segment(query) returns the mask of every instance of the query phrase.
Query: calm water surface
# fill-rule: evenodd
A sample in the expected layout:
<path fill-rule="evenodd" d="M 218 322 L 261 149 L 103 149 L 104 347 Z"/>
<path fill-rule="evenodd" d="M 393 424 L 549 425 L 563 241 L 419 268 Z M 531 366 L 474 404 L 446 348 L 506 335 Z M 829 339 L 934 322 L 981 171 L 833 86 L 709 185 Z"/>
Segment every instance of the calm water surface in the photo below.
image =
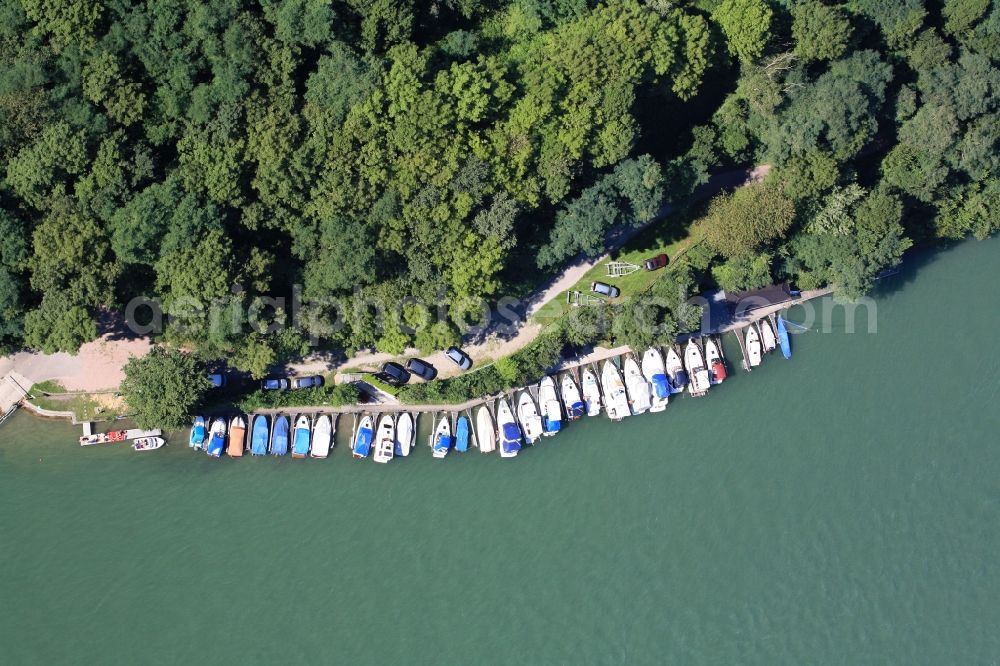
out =
<path fill-rule="evenodd" d="M 353 461 L 341 445 L 329 461 L 207 460 L 175 440 L 165 451 L 140 455 L 123 448 L 75 446 L 76 428 L 19 415 L 0 429 L 0 664 L 371 663 L 993 664 L 1000 663 L 1000 401 L 996 334 L 1000 328 L 1000 239 L 962 245 L 916 261 L 878 297 L 878 334 L 847 334 L 840 314 L 821 321 L 832 331 L 795 336 L 793 361 L 770 357 L 751 376 L 741 371 L 706 399 L 677 399 L 665 413 L 614 423 L 592 418 L 510 461 L 471 453 L 434 462 L 426 448 L 387 467 Z"/>

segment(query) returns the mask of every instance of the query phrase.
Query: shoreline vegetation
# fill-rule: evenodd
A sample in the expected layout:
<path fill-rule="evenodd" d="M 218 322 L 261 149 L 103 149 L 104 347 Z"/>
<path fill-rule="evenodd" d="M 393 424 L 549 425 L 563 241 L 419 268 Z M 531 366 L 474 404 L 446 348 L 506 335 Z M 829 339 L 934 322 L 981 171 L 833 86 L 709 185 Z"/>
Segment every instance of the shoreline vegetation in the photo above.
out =
<path fill-rule="evenodd" d="M 680 5 L 659 0 L 553 0 L 329 2 L 307 7 L 298 2 L 95 4 L 86 13 L 28 0 L 0 0 L 0 354 L 37 349 L 85 374 L 93 367 L 70 355 L 100 339 L 101 354 L 136 347 L 141 359 L 107 363 L 125 372 L 120 391 L 137 419 L 170 427 L 209 398 L 205 369 L 227 367 L 255 381 L 316 351 L 347 359 L 364 349 L 392 358 L 414 348 L 437 364 L 446 347 L 477 339 L 467 328 L 483 308 L 499 312 L 508 298 L 525 303 L 567 265 L 585 266 L 568 287 L 582 292 L 601 270 L 593 261 L 607 250 L 632 263 L 663 253 L 668 267 L 619 279 L 623 296 L 574 309 L 552 299 L 519 323 L 517 342 L 490 352 L 491 365 L 466 375 L 401 389 L 399 399 L 437 400 L 525 381 L 561 354 L 600 345 L 649 347 L 694 329 L 699 313 L 688 297 L 720 288 L 731 294 L 785 281 L 804 291 L 834 285 L 842 298 L 859 298 L 912 247 L 995 234 L 1000 224 L 1000 4 L 989 0 L 897 1 L 696 0 Z M 752 164 L 769 165 L 765 178 L 698 201 L 712 176 Z M 310 396 L 234 396 L 248 405 L 297 400 L 346 401 L 351 390 L 331 386 Z M 50 395 L 42 401 L 112 410 L 102 399 Z M 622 247 L 613 239 L 635 233 Z"/>

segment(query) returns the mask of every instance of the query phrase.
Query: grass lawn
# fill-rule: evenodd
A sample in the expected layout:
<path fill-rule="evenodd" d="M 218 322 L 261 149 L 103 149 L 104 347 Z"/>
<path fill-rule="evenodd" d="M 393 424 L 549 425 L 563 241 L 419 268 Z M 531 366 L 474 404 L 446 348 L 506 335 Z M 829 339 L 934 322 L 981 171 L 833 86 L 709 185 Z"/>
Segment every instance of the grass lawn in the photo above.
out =
<path fill-rule="evenodd" d="M 68 393 L 67 391 L 57 380 L 47 380 L 34 384 L 31 388 L 31 393 L 36 395 L 43 394 L 55 395 Z"/>
<path fill-rule="evenodd" d="M 30 392 L 32 396 L 31 403 L 42 409 L 54 411 L 73 412 L 79 421 L 98 421 L 113 420 L 127 411 L 123 400 L 112 393 L 59 395 L 46 396 L 36 383 Z"/>
<path fill-rule="evenodd" d="M 689 212 L 681 211 L 669 215 L 663 220 L 638 234 L 619 249 L 611 253 L 609 260 L 623 261 L 641 266 L 639 270 L 629 275 L 613 278 L 607 276 L 607 261 L 603 261 L 585 274 L 569 291 L 577 290 L 586 295 L 590 293 L 590 284 L 595 281 L 601 281 L 618 287 L 622 294 L 616 302 L 645 291 L 658 279 L 670 273 L 674 262 L 683 252 L 697 244 L 702 238 L 699 225 L 690 223 L 692 219 L 702 211 L 700 206 Z M 552 324 L 572 309 L 564 293 L 540 308 L 532 319 L 543 327 Z M 670 260 L 666 268 L 648 272 L 641 268 L 643 260 L 661 254 L 666 254 Z"/>

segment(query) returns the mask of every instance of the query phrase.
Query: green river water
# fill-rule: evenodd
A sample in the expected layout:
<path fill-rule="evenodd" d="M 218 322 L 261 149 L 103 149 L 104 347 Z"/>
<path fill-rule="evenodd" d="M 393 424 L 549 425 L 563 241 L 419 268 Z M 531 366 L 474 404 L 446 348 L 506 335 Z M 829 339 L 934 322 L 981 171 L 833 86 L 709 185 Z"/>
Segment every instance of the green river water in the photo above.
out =
<path fill-rule="evenodd" d="M 847 334 L 841 313 L 817 322 L 831 330 L 795 336 L 793 361 L 771 356 L 750 375 L 741 370 L 705 399 L 676 399 L 665 412 L 612 424 L 603 417 L 580 423 L 511 461 L 469 453 L 435 462 L 426 447 L 388 466 L 354 462 L 343 445 L 326 461 L 251 459 L 214 461 L 192 453 L 176 438 L 166 450 L 141 455 L 121 447 L 78 447 L 79 429 L 18 414 L 0 430 L 0 664 L 488 663 L 711 664 L 1000 664 L 1000 363 L 995 336 L 1000 328 L 1000 238 L 918 257 L 877 296 L 877 334 L 867 334 L 863 310 L 855 334 Z"/>

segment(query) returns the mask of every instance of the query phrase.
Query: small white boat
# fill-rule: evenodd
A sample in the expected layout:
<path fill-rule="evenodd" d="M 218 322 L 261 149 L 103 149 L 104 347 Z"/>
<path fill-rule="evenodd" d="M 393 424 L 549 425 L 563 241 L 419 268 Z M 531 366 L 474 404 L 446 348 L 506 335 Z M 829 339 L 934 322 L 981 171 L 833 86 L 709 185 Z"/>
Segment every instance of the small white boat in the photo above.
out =
<path fill-rule="evenodd" d="M 313 428 L 312 445 L 310 452 L 310 457 L 324 459 L 328 456 L 330 447 L 333 440 L 334 431 L 331 417 L 328 415 L 320 415 L 316 420 Z"/>
<path fill-rule="evenodd" d="M 443 459 L 447 454 L 451 448 L 453 438 L 451 432 L 451 427 L 447 416 L 442 417 L 433 438 L 432 450 L 434 458 Z"/>
<path fill-rule="evenodd" d="M 311 435 L 312 425 L 310 417 L 304 414 L 300 414 L 296 420 L 292 440 L 292 459 L 305 459 L 309 454 L 311 446 Z"/>
<path fill-rule="evenodd" d="M 499 438 L 499 451 L 501 458 L 509 458 L 516 457 L 522 446 L 522 439 L 521 432 L 515 420 L 511 407 L 506 398 L 501 398 L 498 403 L 497 410 L 497 430 Z"/>
<path fill-rule="evenodd" d="M 133 450 L 138 451 L 146 451 L 158 449 L 165 445 L 165 440 L 161 437 L 143 437 L 133 441 L 132 446 Z"/>
<path fill-rule="evenodd" d="M 385 414 L 380 417 L 375 437 L 375 449 L 373 458 L 375 462 L 382 463 L 387 463 L 392 460 L 394 454 L 395 436 L 395 425 L 394 420 L 391 414 Z"/>
<path fill-rule="evenodd" d="M 664 411 L 668 404 L 670 392 L 669 380 L 666 375 L 662 354 L 653 346 L 644 353 L 641 366 L 643 376 L 649 382 L 651 389 L 651 403 L 649 411 L 654 413 Z"/>
<path fill-rule="evenodd" d="M 630 354 L 624 362 L 624 369 L 625 381 L 631 409 L 633 416 L 647 412 L 651 405 L 651 392 L 649 383 L 645 380 L 635 359 Z"/>
<path fill-rule="evenodd" d="M 562 416 L 562 410 L 557 396 L 554 378 L 550 376 L 545 376 L 540 384 L 539 391 L 539 403 L 541 407 L 543 420 L 543 428 L 542 432 L 543 436 L 552 436 L 558 433 L 561 428 Z"/>
<path fill-rule="evenodd" d="M 489 453 L 495 450 L 496 446 L 496 432 L 491 414 L 486 406 L 480 406 L 476 413 L 476 436 L 479 449 L 481 453 Z"/>
<path fill-rule="evenodd" d="M 708 371 L 705 364 L 701 349 L 693 338 L 689 340 L 685 349 L 685 362 L 690 380 L 688 387 L 692 395 L 699 395 L 708 391 L 711 386 Z"/>
<path fill-rule="evenodd" d="M 582 392 L 588 416 L 595 416 L 600 414 L 601 410 L 601 393 L 597 378 L 589 365 L 583 368 L 582 377 Z"/>
<path fill-rule="evenodd" d="M 673 345 L 667 348 L 665 367 L 671 386 L 671 393 L 678 393 L 683 392 L 688 382 L 688 376 L 680 357 Z"/>
<path fill-rule="evenodd" d="M 760 329 L 763 351 L 766 353 L 772 353 L 777 347 L 777 338 L 773 328 L 767 317 L 758 321 Z"/>
<path fill-rule="evenodd" d="M 408 456 L 413 444 L 415 432 L 413 418 L 411 414 L 404 412 L 398 416 L 396 423 L 394 447 L 394 455 L 405 457 Z"/>
<path fill-rule="evenodd" d="M 542 421 L 534 401 L 527 390 L 522 390 L 518 398 L 518 416 L 527 444 L 533 444 L 538 440 L 542 433 Z"/>
<path fill-rule="evenodd" d="M 748 356 L 748 362 L 751 367 L 756 367 L 760 365 L 762 360 L 762 347 L 759 334 L 755 325 L 751 324 L 746 328 L 745 339 Z"/>
<path fill-rule="evenodd" d="M 605 361 L 602 371 L 602 382 L 606 405 L 607 414 L 610 419 L 617 421 L 631 414 L 629 408 L 628 397 L 625 390 L 625 386 L 618 368 L 610 359 Z"/>
<path fill-rule="evenodd" d="M 705 356 L 707 365 L 709 369 L 709 379 L 711 384 L 715 385 L 720 384 L 726 379 L 727 375 L 725 364 L 718 346 L 715 340 L 711 336 L 704 338 L 705 344 Z"/>
<path fill-rule="evenodd" d="M 582 399 L 578 388 L 576 382 L 570 373 L 563 373 L 561 380 L 561 395 L 566 414 L 567 420 L 576 420 L 582 417 L 586 412 L 586 406 Z"/>

